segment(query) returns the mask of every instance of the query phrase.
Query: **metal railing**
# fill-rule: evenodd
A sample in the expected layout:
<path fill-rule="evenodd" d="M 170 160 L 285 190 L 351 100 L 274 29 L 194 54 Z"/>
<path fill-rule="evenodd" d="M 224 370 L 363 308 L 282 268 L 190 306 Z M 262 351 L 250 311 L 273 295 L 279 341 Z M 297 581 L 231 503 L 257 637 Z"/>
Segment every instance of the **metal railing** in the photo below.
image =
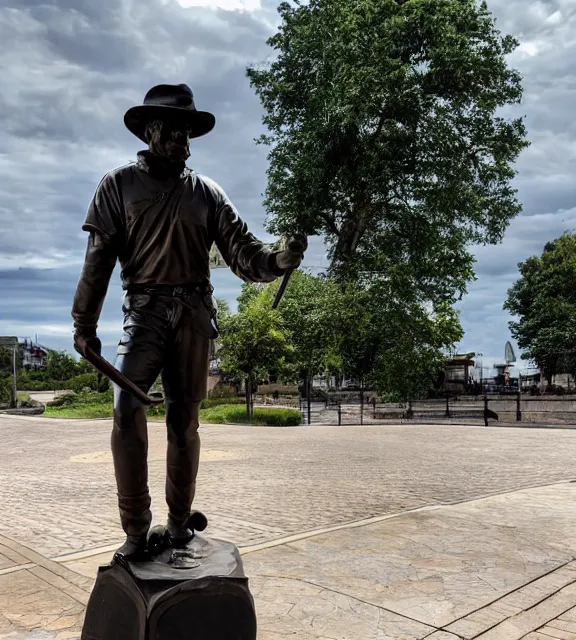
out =
<path fill-rule="evenodd" d="M 512 394 L 473 396 L 447 396 L 443 398 L 419 400 L 407 403 L 382 403 L 373 398 L 342 401 L 312 401 L 309 406 L 306 399 L 301 400 L 300 407 L 303 418 L 303 424 L 320 424 L 340 426 L 351 425 L 389 424 L 398 423 L 492 425 L 499 424 L 517 426 L 576 426 L 576 396 L 531 396 L 517 392 Z"/>

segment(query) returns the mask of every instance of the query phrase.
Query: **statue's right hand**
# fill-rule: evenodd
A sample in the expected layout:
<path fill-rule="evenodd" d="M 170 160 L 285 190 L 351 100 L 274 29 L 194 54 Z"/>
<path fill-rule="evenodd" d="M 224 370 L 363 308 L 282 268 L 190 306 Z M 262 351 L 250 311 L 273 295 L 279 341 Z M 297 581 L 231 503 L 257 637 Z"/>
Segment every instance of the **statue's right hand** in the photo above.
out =
<path fill-rule="evenodd" d="M 95 330 L 86 331 L 77 329 L 74 335 L 74 347 L 77 352 L 85 358 L 86 346 L 90 347 L 98 356 L 100 356 L 102 347 L 100 339 L 97 336 Z"/>

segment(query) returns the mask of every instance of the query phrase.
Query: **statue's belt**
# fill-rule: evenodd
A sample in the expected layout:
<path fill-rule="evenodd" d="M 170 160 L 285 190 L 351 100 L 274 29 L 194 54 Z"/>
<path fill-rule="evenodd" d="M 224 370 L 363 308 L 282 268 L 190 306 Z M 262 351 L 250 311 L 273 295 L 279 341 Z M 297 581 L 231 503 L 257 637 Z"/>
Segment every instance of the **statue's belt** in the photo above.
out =
<path fill-rule="evenodd" d="M 202 297 L 208 294 L 212 295 L 213 289 L 210 283 L 202 282 L 204 283 L 198 283 L 179 285 L 129 285 L 124 288 L 128 295 L 134 295 L 143 294 L 170 297 L 184 298 L 194 294 Z"/>

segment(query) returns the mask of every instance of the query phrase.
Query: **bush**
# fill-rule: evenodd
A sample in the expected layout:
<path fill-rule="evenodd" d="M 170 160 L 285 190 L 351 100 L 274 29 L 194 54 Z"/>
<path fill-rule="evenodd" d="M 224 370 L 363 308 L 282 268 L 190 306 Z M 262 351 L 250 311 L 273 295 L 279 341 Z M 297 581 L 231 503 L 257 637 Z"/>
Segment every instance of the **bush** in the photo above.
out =
<path fill-rule="evenodd" d="M 73 405 L 78 402 L 77 398 L 75 393 L 66 393 L 68 394 L 61 395 L 57 397 L 52 401 L 47 403 L 46 407 L 68 407 Z"/>
<path fill-rule="evenodd" d="M 9 404 L 11 400 L 11 394 L 12 380 L 9 378 L 0 378 L 0 404 Z"/>
<path fill-rule="evenodd" d="M 110 390 L 104 393 L 88 392 L 84 392 L 77 394 L 71 393 L 59 397 L 47 405 L 45 415 L 50 416 L 69 418 L 110 418 L 113 414 L 113 392 Z"/>
<path fill-rule="evenodd" d="M 201 421 L 214 424 L 248 424 L 264 426 L 299 426 L 302 422 L 302 417 L 299 411 L 290 409 L 264 408 L 258 408 L 254 410 L 254 415 L 253 419 L 249 419 L 244 408 L 233 405 L 220 405 L 220 406 L 205 410 L 201 416 Z"/>
<path fill-rule="evenodd" d="M 56 389 L 60 389 L 63 387 L 63 383 L 54 381 L 38 375 L 41 372 L 20 372 L 17 377 L 18 379 L 18 388 L 27 391 L 52 391 Z"/>
<path fill-rule="evenodd" d="M 221 385 L 219 384 L 211 390 L 208 394 L 208 398 L 212 399 L 215 398 L 233 398 L 237 397 L 237 390 L 234 386 Z"/>
<path fill-rule="evenodd" d="M 99 388 L 98 383 L 98 375 L 95 373 L 84 373 L 71 378 L 63 384 L 64 389 L 69 389 L 77 393 L 81 393 L 85 389 L 89 389 L 92 391 L 97 392 Z"/>

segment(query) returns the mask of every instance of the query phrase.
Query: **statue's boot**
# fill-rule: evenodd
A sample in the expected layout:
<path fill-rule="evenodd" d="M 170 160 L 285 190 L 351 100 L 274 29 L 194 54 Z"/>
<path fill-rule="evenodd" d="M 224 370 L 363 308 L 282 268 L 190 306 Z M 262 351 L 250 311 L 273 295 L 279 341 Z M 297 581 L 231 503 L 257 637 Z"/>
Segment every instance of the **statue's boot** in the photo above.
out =
<path fill-rule="evenodd" d="M 183 525 L 176 523 L 169 517 L 166 529 L 169 537 L 170 545 L 175 548 L 181 548 L 186 546 L 194 537 L 194 531 L 187 526 L 187 522 Z"/>
<path fill-rule="evenodd" d="M 121 559 L 135 561 L 144 561 L 148 559 L 149 555 L 147 549 L 147 536 L 138 536 L 128 535 L 123 545 L 115 552 L 114 557 L 115 560 Z"/>
<path fill-rule="evenodd" d="M 148 478 L 147 457 L 148 445 L 146 415 L 144 408 L 131 394 L 115 388 L 114 422 L 111 440 L 113 459 L 118 492 L 118 502 L 122 527 L 127 537 L 124 543 L 116 553 L 114 557 L 137 561 L 146 559 L 147 551 L 147 536 L 152 518 L 150 507 L 151 502 L 148 486 Z M 117 359 L 122 363 L 121 356 Z"/>

